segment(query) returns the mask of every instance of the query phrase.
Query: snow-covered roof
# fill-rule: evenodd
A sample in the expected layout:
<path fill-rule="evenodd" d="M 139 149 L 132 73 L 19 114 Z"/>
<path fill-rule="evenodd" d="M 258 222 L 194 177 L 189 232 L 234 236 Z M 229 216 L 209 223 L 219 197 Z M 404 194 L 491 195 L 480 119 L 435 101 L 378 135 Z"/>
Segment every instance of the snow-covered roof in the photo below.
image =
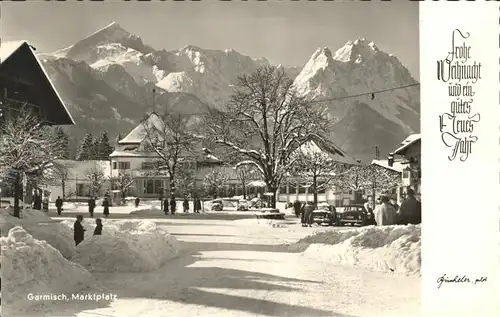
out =
<path fill-rule="evenodd" d="M 266 187 L 266 183 L 264 181 L 260 180 L 253 180 L 255 181 L 250 181 L 247 185 L 247 186 L 258 187 Z"/>
<path fill-rule="evenodd" d="M 159 116 L 159 115 L 152 111 L 147 118 L 141 121 L 139 125 L 134 128 L 130 133 L 118 142 L 120 144 L 139 144 L 145 139 L 146 135 L 146 127 L 144 126 L 149 126 L 154 127 L 157 129 L 162 130 L 164 124 L 163 120 Z"/>
<path fill-rule="evenodd" d="M 110 157 L 158 157 L 158 155 L 157 154 L 152 152 L 126 151 L 114 150 L 110 155 Z"/>
<path fill-rule="evenodd" d="M 401 173 L 404 169 L 406 167 L 402 163 L 398 161 L 394 161 L 393 166 L 389 166 L 387 158 L 386 160 L 372 160 L 371 164 L 373 164 Z"/>
<path fill-rule="evenodd" d="M 303 151 L 306 153 L 325 153 L 334 161 L 342 163 L 351 164 L 359 164 L 357 160 L 349 155 L 337 145 L 330 141 L 325 138 L 317 137 L 312 137 L 311 140 L 302 145 L 298 150 Z"/>
<path fill-rule="evenodd" d="M 76 124 L 68 109 L 49 77 L 44 67 L 35 53 L 33 49 L 28 42 L 23 40 L 24 41 L 9 41 L 0 43 L 0 67 L 13 56 L 22 48 L 24 47 L 28 48 L 37 64 L 40 69 L 45 77 L 56 98 L 58 102 L 64 109 L 70 121 L 70 124 Z"/>
<path fill-rule="evenodd" d="M 412 145 L 421 140 L 421 134 L 411 134 L 413 135 L 409 135 L 401 144 L 400 147 L 395 150 L 394 153 L 396 155 L 400 155 L 404 153 L 406 149 L 410 147 Z"/>
<path fill-rule="evenodd" d="M 110 161 L 104 161 L 92 160 L 86 161 L 64 160 L 56 160 L 55 163 L 63 166 L 68 170 L 69 178 L 74 179 L 85 179 L 88 171 L 94 168 L 100 168 L 106 178 L 111 176 L 111 168 Z"/>

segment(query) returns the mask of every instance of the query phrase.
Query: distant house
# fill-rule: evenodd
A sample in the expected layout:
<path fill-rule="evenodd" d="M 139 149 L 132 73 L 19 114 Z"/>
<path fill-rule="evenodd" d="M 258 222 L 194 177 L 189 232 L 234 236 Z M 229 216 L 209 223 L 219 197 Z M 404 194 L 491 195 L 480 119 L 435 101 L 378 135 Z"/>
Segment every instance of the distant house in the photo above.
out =
<path fill-rule="evenodd" d="M 388 156 L 390 157 L 386 160 L 372 160 L 371 164 L 373 164 L 398 173 L 402 175 L 405 165 L 403 164 L 403 160 L 394 160 L 394 156 Z M 401 201 L 402 193 L 402 188 L 403 187 L 399 186 L 393 189 L 389 194 L 391 195 L 391 198 L 395 198 L 398 203 L 402 202 Z M 383 194 L 380 192 L 379 194 L 376 190 L 376 195 Z"/>
<path fill-rule="evenodd" d="M 161 124 L 161 118 L 153 111 L 135 128 L 127 135 L 123 139 L 119 140 L 118 145 L 115 150 L 110 156 L 111 166 L 111 176 L 115 177 L 122 173 L 130 174 L 134 179 L 134 183 L 127 194 L 133 196 L 144 198 L 157 198 L 161 195 L 167 196 L 170 192 L 168 176 L 156 172 L 155 162 L 159 162 L 159 157 L 156 153 L 146 149 L 145 144 L 147 134 L 144 126 L 149 124 L 154 125 Z M 202 147 L 201 142 L 196 142 L 195 147 L 195 155 L 184 156 L 180 156 L 178 164 L 182 170 L 190 171 L 194 174 L 195 184 L 195 190 L 200 187 L 206 174 L 217 167 L 221 167 L 224 164 L 208 150 Z M 228 173 L 232 172 L 230 168 L 226 168 Z"/>
<path fill-rule="evenodd" d="M 411 188 L 416 192 L 417 196 L 420 196 L 421 192 L 421 134 L 412 134 L 405 139 L 401 144 L 393 153 L 394 157 L 396 155 L 401 157 L 401 163 L 404 167 L 402 173 L 403 196 L 406 192 L 406 189 Z"/>
<path fill-rule="evenodd" d="M 86 199 L 91 195 L 91 179 L 88 177 L 97 172 L 102 173 L 102 177 L 103 181 L 97 196 L 102 197 L 111 190 L 110 178 L 111 176 L 111 167 L 109 161 L 85 161 L 63 160 L 59 160 L 54 163 L 60 168 L 55 172 L 52 170 L 49 172 L 54 180 L 52 185 L 46 188 L 50 193 L 50 200 L 54 201 L 58 196 L 63 197 L 63 183 L 64 185 L 64 194 L 65 199 L 75 199 L 79 200 Z"/>
<path fill-rule="evenodd" d="M 281 186 L 278 191 L 278 201 L 290 203 L 297 200 L 302 202 L 313 201 L 314 194 L 306 184 L 311 181 L 291 176 L 282 182 Z M 324 138 L 314 137 L 312 139 L 296 150 L 303 150 L 321 152 L 326 154 L 331 159 L 335 161 L 347 164 L 359 164 L 358 161 L 350 156 L 344 151 L 336 145 Z M 318 202 L 326 202 L 338 206 L 348 204 L 357 199 L 355 196 L 355 192 L 351 190 L 343 190 L 331 185 L 318 191 Z M 323 178 L 329 177 L 332 175 L 324 175 Z M 321 177 L 319 177 L 321 183 Z"/>

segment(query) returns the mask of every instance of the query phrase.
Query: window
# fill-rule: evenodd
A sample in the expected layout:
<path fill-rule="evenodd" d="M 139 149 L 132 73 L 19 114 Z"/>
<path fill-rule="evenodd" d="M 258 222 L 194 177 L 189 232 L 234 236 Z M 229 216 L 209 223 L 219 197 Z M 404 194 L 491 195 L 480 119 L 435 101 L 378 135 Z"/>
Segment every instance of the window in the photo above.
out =
<path fill-rule="evenodd" d="M 141 168 L 144 170 L 150 170 L 155 169 L 156 166 L 155 162 L 142 162 L 141 164 Z"/>
<path fill-rule="evenodd" d="M 152 179 L 147 179 L 149 180 L 145 180 L 145 184 L 144 189 L 145 194 L 153 194 L 154 192 L 154 183 Z"/>
<path fill-rule="evenodd" d="M 158 179 L 156 180 L 154 180 L 154 193 L 159 195 L 160 194 L 164 191 L 163 190 L 162 181 Z"/>
<path fill-rule="evenodd" d="M 112 169 L 115 170 L 117 169 L 117 162 L 115 161 L 113 162 L 112 163 Z"/>
<path fill-rule="evenodd" d="M 118 162 L 118 169 L 123 170 L 130 169 L 130 162 Z"/>

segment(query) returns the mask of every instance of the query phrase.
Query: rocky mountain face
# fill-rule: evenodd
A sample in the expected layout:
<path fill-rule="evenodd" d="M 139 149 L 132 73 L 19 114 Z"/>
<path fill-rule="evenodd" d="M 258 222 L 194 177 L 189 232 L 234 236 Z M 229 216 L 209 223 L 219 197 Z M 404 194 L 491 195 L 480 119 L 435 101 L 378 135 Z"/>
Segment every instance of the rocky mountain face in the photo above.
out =
<path fill-rule="evenodd" d="M 375 146 L 378 146 L 382 155 L 386 155 L 397 147 L 402 140 L 409 134 L 420 131 L 420 96 L 419 87 L 407 69 L 401 64 L 397 58 L 382 51 L 373 43 L 361 39 L 350 41 L 334 53 L 328 48 L 319 48 L 311 57 L 295 80 L 295 84 L 299 94 L 321 106 L 327 106 L 332 123 L 331 140 L 355 157 L 367 161 L 374 158 Z M 408 87 L 400 89 L 388 90 L 397 87 Z M 366 94 L 375 91 L 374 95 Z"/>
<path fill-rule="evenodd" d="M 138 37 L 126 31 L 115 22 L 73 45 L 50 54 L 41 54 L 40 57 L 48 73 L 76 121 L 76 126 L 66 128 L 72 139 L 73 150 L 86 132 L 97 134 L 106 130 L 112 138 L 119 134 L 126 135 L 150 111 L 169 111 L 196 116 L 210 107 L 222 108 L 229 97 L 238 77 L 243 74 L 248 74 L 269 62 L 265 58 L 255 59 L 241 54 L 231 49 L 223 50 L 204 49 L 193 46 L 188 46 L 174 51 L 156 50 L 146 44 Z M 294 78 L 298 92 L 310 100 L 319 101 L 358 94 L 416 83 L 407 70 L 396 58 L 381 51 L 374 44 L 361 40 L 348 43 L 334 54 L 327 48 L 318 49 L 304 67 L 279 65 L 289 77 Z M 318 106 L 327 106 L 332 120 L 332 132 L 331 139 L 356 158 L 367 160 L 373 156 L 373 146 L 378 145 L 382 153 L 387 153 L 395 148 L 409 133 L 419 132 L 419 86 L 377 94 L 373 100 L 365 96 L 327 102 L 318 102 Z"/>

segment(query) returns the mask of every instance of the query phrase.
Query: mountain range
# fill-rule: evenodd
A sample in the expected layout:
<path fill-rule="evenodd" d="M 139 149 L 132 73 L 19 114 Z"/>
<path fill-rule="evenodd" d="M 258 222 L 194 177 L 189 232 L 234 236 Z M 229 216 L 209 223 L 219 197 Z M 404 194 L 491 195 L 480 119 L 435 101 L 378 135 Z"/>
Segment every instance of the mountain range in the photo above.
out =
<path fill-rule="evenodd" d="M 137 125 L 148 111 L 166 109 L 172 112 L 195 116 L 206 111 L 208 107 L 223 108 L 239 75 L 250 73 L 262 66 L 271 64 L 264 58 L 252 58 L 239 53 L 232 49 L 218 50 L 188 46 L 172 51 L 154 49 L 143 42 L 141 38 L 124 30 L 118 23 L 114 22 L 72 45 L 52 53 L 38 54 L 49 75 L 76 122 L 75 126 L 65 128 L 70 136 L 73 150 L 86 132 L 96 134 L 106 130 L 112 138 L 126 134 Z M 372 160 L 376 145 L 383 155 L 395 149 L 408 134 L 419 132 L 420 118 L 420 96 L 418 84 L 403 64 L 394 56 L 381 51 L 375 44 L 364 39 L 346 42 L 343 47 L 334 52 L 327 48 L 318 48 L 303 66 L 274 65 L 283 69 L 288 76 L 293 79 L 298 93 L 311 101 L 328 107 L 331 123 L 331 133 L 328 137 L 353 157 L 366 161 Z M 408 87 L 400 89 L 384 91 L 395 87 Z M 366 94 L 374 91 L 383 91 L 374 95 Z M 361 95 L 353 98 L 344 97 Z"/>

